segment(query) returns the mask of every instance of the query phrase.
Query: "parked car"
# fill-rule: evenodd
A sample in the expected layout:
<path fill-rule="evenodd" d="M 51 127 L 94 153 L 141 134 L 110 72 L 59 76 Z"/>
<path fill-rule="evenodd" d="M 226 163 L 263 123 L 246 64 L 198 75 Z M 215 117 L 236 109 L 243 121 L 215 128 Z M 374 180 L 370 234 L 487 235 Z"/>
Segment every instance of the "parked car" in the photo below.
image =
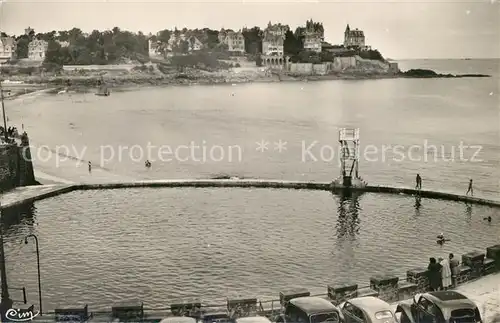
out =
<path fill-rule="evenodd" d="M 284 314 L 279 317 L 276 322 L 279 323 L 321 323 L 326 322 L 339 323 L 344 322 L 340 310 L 330 302 L 325 299 L 318 297 L 300 297 L 292 299 L 286 303 Z"/>
<path fill-rule="evenodd" d="M 239 318 L 235 320 L 235 323 L 271 323 L 271 322 L 267 317 L 263 316 L 251 316 L 253 317 L 249 317 Z"/>
<path fill-rule="evenodd" d="M 346 323 L 396 323 L 390 304 L 376 297 L 370 296 L 360 297 L 348 300 L 340 305 L 340 309 L 345 319 Z"/>
<path fill-rule="evenodd" d="M 193 317 L 179 316 L 170 316 L 172 317 L 168 317 L 161 320 L 160 323 L 195 323 L 197 322 L 196 319 L 192 318 Z"/>
<path fill-rule="evenodd" d="M 395 314 L 398 319 L 399 323 L 479 323 L 482 321 L 479 309 L 475 303 L 462 294 L 455 291 L 438 291 L 415 295 L 413 299 L 413 303 L 407 304 L 398 304 Z"/>

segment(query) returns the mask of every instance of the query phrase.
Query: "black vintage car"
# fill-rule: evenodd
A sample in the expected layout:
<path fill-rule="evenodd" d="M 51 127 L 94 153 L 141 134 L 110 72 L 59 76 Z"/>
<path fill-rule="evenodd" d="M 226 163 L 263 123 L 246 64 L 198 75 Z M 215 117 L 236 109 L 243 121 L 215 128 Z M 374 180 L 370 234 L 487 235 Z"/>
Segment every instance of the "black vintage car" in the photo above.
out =
<path fill-rule="evenodd" d="M 344 321 L 341 313 L 339 309 L 327 300 L 319 297 L 300 297 L 292 299 L 286 303 L 284 314 L 279 317 L 276 321 L 278 323 L 321 323 L 325 322 L 332 323 L 343 323 Z"/>
<path fill-rule="evenodd" d="M 481 323 L 481 316 L 479 310 L 476 304 L 465 296 L 455 291 L 439 291 L 415 295 L 411 304 L 398 304 L 395 314 L 398 318 L 400 323 Z"/>

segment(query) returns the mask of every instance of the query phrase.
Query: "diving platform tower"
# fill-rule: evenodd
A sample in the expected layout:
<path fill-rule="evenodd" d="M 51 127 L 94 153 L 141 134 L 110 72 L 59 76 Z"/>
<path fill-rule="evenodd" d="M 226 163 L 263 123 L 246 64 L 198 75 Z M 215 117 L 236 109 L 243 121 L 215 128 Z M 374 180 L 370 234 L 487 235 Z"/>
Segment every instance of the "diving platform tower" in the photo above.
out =
<path fill-rule="evenodd" d="M 364 187 L 368 185 L 359 175 L 359 153 L 360 149 L 359 142 L 360 137 L 359 128 L 352 129 L 346 128 L 342 128 L 339 130 L 340 158 L 340 176 L 332 183 L 336 187 L 350 188 L 353 187 Z"/>

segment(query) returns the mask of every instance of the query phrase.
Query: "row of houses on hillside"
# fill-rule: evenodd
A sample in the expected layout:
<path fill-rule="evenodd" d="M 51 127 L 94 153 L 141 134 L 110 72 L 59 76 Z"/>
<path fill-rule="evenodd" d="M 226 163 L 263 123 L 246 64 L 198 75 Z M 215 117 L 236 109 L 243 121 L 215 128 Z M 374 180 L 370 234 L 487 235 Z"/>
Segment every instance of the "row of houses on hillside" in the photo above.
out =
<path fill-rule="evenodd" d="M 288 27 L 281 24 L 273 24 L 269 22 L 263 34 L 262 45 L 262 56 L 264 64 L 280 64 L 284 63 L 284 43 Z M 178 53 L 195 52 L 203 49 L 206 45 L 195 36 L 182 33 L 173 33 L 167 43 L 155 42 L 149 39 L 149 55 L 152 57 Z M 316 28 L 312 20 L 310 20 L 303 31 L 304 41 L 303 45 L 305 50 L 317 52 L 321 52 L 325 50 L 332 51 L 342 51 L 342 48 L 334 48 L 324 41 L 324 31 Z M 245 39 L 241 30 L 235 31 L 228 29 L 220 29 L 218 37 L 220 43 L 226 45 L 229 52 L 242 54 L 245 53 Z M 363 49 L 371 49 L 365 43 L 365 36 L 363 30 L 353 29 L 347 24 L 344 34 L 343 48 L 356 47 Z M 0 40 L 0 62 L 16 58 L 15 56 L 17 45 L 15 39 L 11 37 L 2 37 Z M 29 44 L 28 53 L 28 58 L 31 60 L 40 61 L 44 60 L 48 44 L 46 41 L 35 39 Z M 59 42 L 63 48 L 70 45 L 66 42 Z"/>
<path fill-rule="evenodd" d="M 311 20 L 306 22 L 306 26 L 303 32 L 303 42 L 304 50 L 311 51 L 319 53 L 326 50 L 334 52 L 339 51 L 344 51 L 348 48 L 358 48 L 364 50 L 372 49 L 365 44 L 365 36 L 363 31 L 358 29 L 353 29 L 347 24 L 344 34 L 344 40 L 343 45 L 332 46 L 324 41 L 324 31 L 315 27 L 315 23 Z M 287 28 L 280 24 L 272 24 L 270 21 L 264 33 L 262 47 L 263 49 L 262 54 L 263 64 L 267 66 L 282 66 L 287 60 L 284 56 L 284 44 Z"/>
<path fill-rule="evenodd" d="M 0 64 L 10 60 L 17 58 L 16 54 L 17 48 L 17 44 L 16 40 L 12 37 L 0 37 Z M 34 61 L 44 61 L 45 57 L 48 46 L 48 42 L 43 40 L 35 39 L 29 43 L 28 48 L 28 55 L 27 59 Z M 69 46 L 69 42 L 58 42 L 63 47 Z"/>
<path fill-rule="evenodd" d="M 162 56 L 166 53 L 176 53 L 193 52 L 198 51 L 204 48 L 204 44 L 196 37 L 183 34 L 172 34 L 169 39 L 168 43 L 164 43 L 157 41 L 155 42 L 150 39 L 148 41 L 149 55 L 152 57 L 158 56 Z"/>
<path fill-rule="evenodd" d="M 194 52 L 199 51 L 205 48 L 207 44 L 203 44 L 196 36 L 183 34 L 177 34 L 173 33 L 170 37 L 167 44 L 149 39 L 149 55 L 153 57 L 157 56 L 170 55 L 177 53 Z M 226 45 L 229 52 L 236 53 L 245 53 L 245 40 L 241 31 L 237 31 L 221 29 L 219 32 L 218 37 L 219 43 Z"/>
<path fill-rule="evenodd" d="M 311 20 L 306 22 L 306 26 L 303 30 L 303 45 L 305 50 L 319 53 L 325 50 L 330 51 L 342 51 L 346 48 L 356 47 L 363 49 L 370 49 L 365 43 L 364 31 L 352 28 L 347 24 L 344 34 L 344 40 L 343 45 L 332 46 L 324 41 L 324 32 L 323 28 L 318 28 L 316 24 Z M 262 57 L 264 65 L 281 65 L 285 63 L 284 48 L 284 44 L 287 32 L 289 27 L 280 23 L 274 24 L 270 21 L 263 33 L 262 44 Z M 178 53 L 192 52 L 203 49 L 206 45 L 201 42 L 194 36 L 187 36 L 183 34 L 173 34 L 169 40 L 168 44 L 164 44 L 160 42 L 149 41 L 149 53 L 152 57 L 156 56 L 171 55 Z M 228 29 L 220 29 L 218 36 L 219 42 L 227 46 L 228 52 L 245 54 L 245 39 L 241 31 L 235 31 Z M 183 41 L 185 46 L 188 45 L 184 50 L 179 50 Z"/>

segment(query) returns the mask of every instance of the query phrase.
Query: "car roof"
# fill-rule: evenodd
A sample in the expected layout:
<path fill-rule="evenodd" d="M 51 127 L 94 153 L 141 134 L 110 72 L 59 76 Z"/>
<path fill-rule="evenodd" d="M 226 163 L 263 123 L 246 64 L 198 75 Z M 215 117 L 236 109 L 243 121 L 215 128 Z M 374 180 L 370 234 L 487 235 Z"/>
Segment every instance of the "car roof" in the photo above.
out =
<path fill-rule="evenodd" d="M 177 316 L 171 316 L 173 317 L 168 317 L 161 320 L 160 323 L 196 323 L 196 319 L 192 318 L 193 317 Z"/>
<path fill-rule="evenodd" d="M 248 317 L 240 318 L 236 319 L 236 323 L 271 323 L 271 322 L 267 317 L 263 316 L 251 316 L 253 317 Z"/>
<path fill-rule="evenodd" d="M 422 295 L 439 306 L 442 307 L 458 308 L 462 307 L 469 308 L 477 308 L 476 304 L 462 294 L 455 291 L 438 291 L 434 292 L 429 292 Z"/>
<path fill-rule="evenodd" d="M 347 302 L 348 302 L 357 307 L 369 313 L 373 313 L 373 314 L 380 311 L 391 310 L 391 308 L 389 304 L 379 298 L 371 296 L 366 296 L 364 297 L 360 297 L 348 300 Z"/>
<path fill-rule="evenodd" d="M 332 303 L 327 300 L 323 298 L 318 297 L 314 297 L 301 297 L 290 299 L 290 303 L 302 310 L 308 314 L 322 313 L 333 310 L 336 311 L 337 309 Z"/>

